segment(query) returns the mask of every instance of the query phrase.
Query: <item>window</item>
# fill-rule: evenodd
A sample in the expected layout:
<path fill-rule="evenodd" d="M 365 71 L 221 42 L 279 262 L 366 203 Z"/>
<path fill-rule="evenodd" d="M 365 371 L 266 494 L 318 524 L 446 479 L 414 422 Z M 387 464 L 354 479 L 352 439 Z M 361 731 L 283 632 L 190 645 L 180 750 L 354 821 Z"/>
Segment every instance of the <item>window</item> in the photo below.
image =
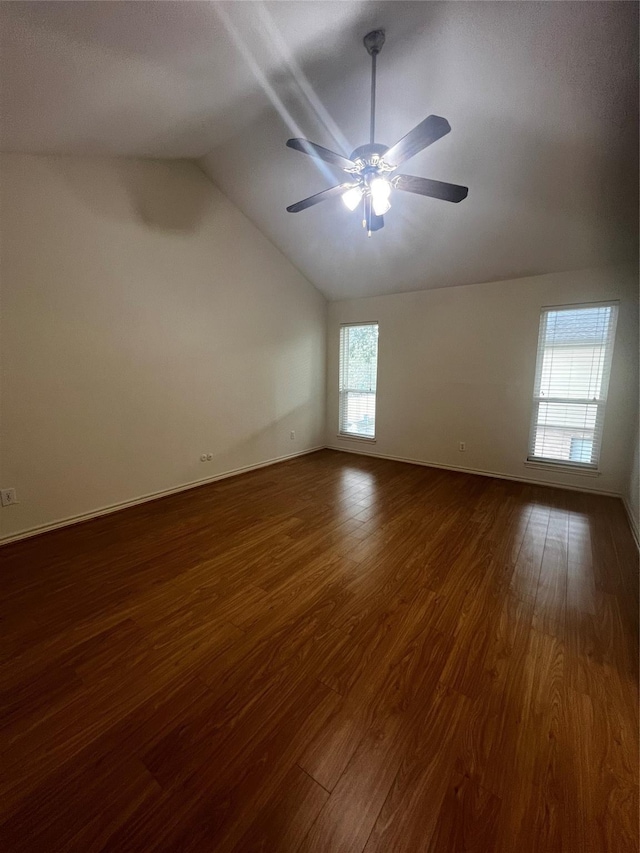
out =
<path fill-rule="evenodd" d="M 339 402 L 339 433 L 346 435 L 370 439 L 375 438 L 378 337 L 378 323 L 373 323 L 341 326 L 340 335 Z"/>
<path fill-rule="evenodd" d="M 543 309 L 540 326 L 535 380 L 533 414 L 528 458 L 533 461 L 560 462 L 574 466 L 596 468 L 598 464 L 617 315 L 617 304 L 595 304 L 582 306 Z"/>

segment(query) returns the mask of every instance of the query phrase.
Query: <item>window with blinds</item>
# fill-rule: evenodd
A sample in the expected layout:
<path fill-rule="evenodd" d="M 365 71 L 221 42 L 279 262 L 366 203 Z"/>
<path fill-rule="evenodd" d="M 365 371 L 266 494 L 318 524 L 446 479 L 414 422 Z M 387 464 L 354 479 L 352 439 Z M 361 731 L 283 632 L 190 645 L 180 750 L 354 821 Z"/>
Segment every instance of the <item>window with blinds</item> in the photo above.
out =
<path fill-rule="evenodd" d="M 339 434 L 371 439 L 375 437 L 377 370 L 378 346 L 378 323 L 367 323 L 341 326 L 340 335 L 339 396 Z"/>
<path fill-rule="evenodd" d="M 617 316 L 617 303 L 566 307 L 545 308 L 542 312 L 540 326 L 535 379 L 533 411 L 528 459 L 532 461 L 553 462 L 582 467 L 597 468 L 601 443 Z"/>

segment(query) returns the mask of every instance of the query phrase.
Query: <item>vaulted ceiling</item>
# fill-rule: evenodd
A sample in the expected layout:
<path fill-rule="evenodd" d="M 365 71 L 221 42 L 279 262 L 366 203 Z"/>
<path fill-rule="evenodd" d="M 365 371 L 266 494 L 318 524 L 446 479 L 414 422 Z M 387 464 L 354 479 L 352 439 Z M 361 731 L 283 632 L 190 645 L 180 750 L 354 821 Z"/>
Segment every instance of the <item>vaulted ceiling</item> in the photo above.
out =
<path fill-rule="evenodd" d="M 211 178 L 318 288 L 331 299 L 479 282 L 633 260 L 637 251 L 638 169 L 638 4 L 623 2 L 294 2 L 72 2 L 0 3 L 2 111 L 0 128 L 2 151 L 198 159 Z M 390 145 L 431 112 L 448 118 L 453 131 L 402 168 L 408 173 L 468 185 L 469 197 L 459 205 L 395 192 L 384 229 L 367 239 L 359 218 L 335 199 L 294 216 L 285 206 L 341 180 L 341 174 L 285 147 L 287 137 L 300 135 L 345 154 L 368 140 L 369 62 L 361 37 L 372 28 L 384 28 L 388 37 L 378 64 L 378 141 Z"/>

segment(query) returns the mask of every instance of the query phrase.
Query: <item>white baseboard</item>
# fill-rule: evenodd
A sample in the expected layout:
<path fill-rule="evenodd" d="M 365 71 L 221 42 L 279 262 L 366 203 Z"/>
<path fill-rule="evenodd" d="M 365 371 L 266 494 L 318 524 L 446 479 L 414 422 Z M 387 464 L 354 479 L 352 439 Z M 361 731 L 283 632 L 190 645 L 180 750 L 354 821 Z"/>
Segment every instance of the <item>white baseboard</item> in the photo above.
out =
<path fill-rule="evenodd" d="M 635 516 L 625 495 L 622 499 L 627 515 L 632 533 L 638 550 L 640 551 L 640 531 L 638 527 L 638 520 Z"/>
<path fill-rule="evenodd" d="M 87 512 L 28 529 L 0 538 L 0 546 L 105 515 L 124 509 L 244 473 L 266 467 L 284 461 L 326 449 L 384 459 L 422 466 L 513 481 L 621 498 L 625 507 L 636 543 L 640 549 L 640 535 L 626 498 L 618 493 L 586 488 L 582 486 L 574 486 L 529 478 L 524 478 L 491 471 L 454 466 L 352 448 L 348 448 L 331 445 L 320 445 L 302 451 L 273 458 L 266 461 L 220 473 L 211 477 L 152 493 Z"/>
<path fill-rule="evenodd" d="M 220 473 L 208 478 L 202 479 L 164 490 L 148 494 L 129 500 L 61 519 L 31 528 L 0 538 L 0 545 L 3 545 L 102 516 L 124 509 L 214 482 L 281 462 L 324 449 L 324 444 L 297 452 L 270 459 L 266 461 Z"/>
<path fill-rule="evenodd" d="M 576 486 L 551 481 L 520 477 L 487 470 L 468 468 L 460 466 L 447 465 L 439 463 L 402 457 L 365 450 L 332 445 L 327 445 L 328 449 L 349 453 L 369 456 L 428 467 L 512 481 L 589 493 L 618 498 L 622 497 L 621 493 L 588 488 L 582 485 Z"/>

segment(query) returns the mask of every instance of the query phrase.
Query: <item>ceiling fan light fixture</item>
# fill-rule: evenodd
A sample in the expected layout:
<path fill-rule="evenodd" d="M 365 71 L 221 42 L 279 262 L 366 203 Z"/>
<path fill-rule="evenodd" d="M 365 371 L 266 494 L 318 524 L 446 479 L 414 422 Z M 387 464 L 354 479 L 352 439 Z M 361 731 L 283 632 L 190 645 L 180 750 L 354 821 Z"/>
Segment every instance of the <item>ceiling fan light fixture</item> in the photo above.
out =
<path fill-rule="evenodd" d="M 346 207 L 351 211 L 355 210 L 360 203 L 362 199 L 363 192 L 361 186 L 355 186 L 347 190 L 342 196 L 342 200 Z"/>
<path fill-rule="evenodd" d="M 391 207 L 389 200 L 392 188 L 389 181 L 380 177 L 375 177 L 369 185 L 374 213 L 379 216 L 384 215 Z"/>
<path fill-rule="evenodd" d="M 373 201 L 372 205 L 374 213 L 378 216 L 382 216 L 390 210 L 391 206 L 390 202 L 387 200 L 378 199 Z"/>

